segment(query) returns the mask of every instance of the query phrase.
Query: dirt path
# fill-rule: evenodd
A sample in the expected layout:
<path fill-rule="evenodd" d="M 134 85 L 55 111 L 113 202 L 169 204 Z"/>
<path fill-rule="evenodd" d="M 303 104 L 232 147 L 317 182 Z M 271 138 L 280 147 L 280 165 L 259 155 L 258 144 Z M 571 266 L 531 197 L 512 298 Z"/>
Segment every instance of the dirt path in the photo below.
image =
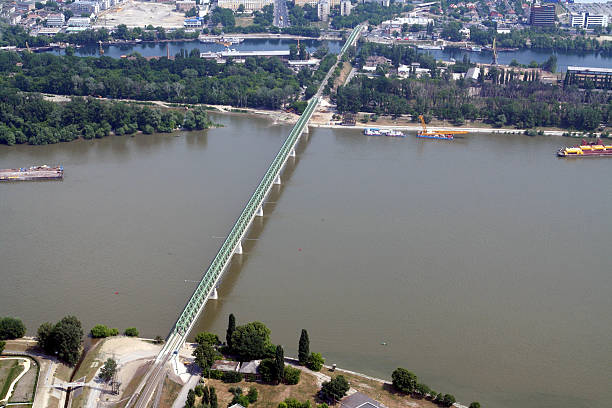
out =
<path fill-rule="evenodd" d="M 14 360 L 18 360 L 22 362 L 24 368 L 20 374 L 13 380 L 9 387 L 4 399 L 1 399 L 0 402 L 8 402 L 13 393 L 16 385 L 21 378 L 27 373 L 31 366 L 30 358 L 16 357 L 4 357 L 0 359 L 1 361 Z"/>

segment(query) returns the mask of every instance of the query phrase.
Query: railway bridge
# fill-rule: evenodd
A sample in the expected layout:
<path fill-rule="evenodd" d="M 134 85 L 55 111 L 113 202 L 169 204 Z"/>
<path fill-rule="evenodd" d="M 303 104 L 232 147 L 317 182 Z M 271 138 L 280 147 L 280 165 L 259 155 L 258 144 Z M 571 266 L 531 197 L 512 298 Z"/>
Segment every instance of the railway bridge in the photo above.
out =
<path fill-rule="evenodd" d="M 166 363 L 176 356 L 186 340 L 189 333 L 209 299 L 216 297 L 216 288 L 223 273 L 229 265 L 234 254 L 243 254 L 242 243 L 255 217 L 263 216 L 263 204 L 273 186 L 281 183 L 281 173 L 290 157 L 295 157 L 296 146 L 310 119 L 321 99 L 321 93 L 337 64 L 334 64 L 325 76 L 317 93 L 310 100 L 306 108 L 284 142 L 223 243 L 177 320 L 164 346 L 158 355 L 154 363 L 147 373 L 126 405 L 126 407 L 146 407 L 153 393 L 158 386 L 162 386 Z M 359 25 L 352 31 L 337 57 L 339 62 L 349 46 L 355 43 L 365 26 Z"/>

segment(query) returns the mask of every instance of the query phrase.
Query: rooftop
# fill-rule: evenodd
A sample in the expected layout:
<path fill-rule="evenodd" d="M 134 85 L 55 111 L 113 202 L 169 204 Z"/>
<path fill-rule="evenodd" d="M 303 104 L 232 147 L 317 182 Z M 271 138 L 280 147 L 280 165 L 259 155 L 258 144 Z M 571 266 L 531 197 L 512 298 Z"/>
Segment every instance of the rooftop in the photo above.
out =
<path fill-rule="evenodd" d="M 344 408 L 386 408 L 385 406 L 377 401 L 370 398 L 364 394 L 358 392 L 356 393 L 344 398 L 341 402 L 341 407 Z"/>
<path fill-rule="evenodd" d="M 212 366 L 210 370 L 227 371 L 237 371 L 240 363 L 235 361 L 223 360 L 216 360 Z"/>
<path fill-rule="evenodd" d="M 612 74 L 612 68 L 602 68 L 588 67 L 568 66 L 567 70 L 570 71 L 579 71 L 597 73 L 607 73 Z"/>

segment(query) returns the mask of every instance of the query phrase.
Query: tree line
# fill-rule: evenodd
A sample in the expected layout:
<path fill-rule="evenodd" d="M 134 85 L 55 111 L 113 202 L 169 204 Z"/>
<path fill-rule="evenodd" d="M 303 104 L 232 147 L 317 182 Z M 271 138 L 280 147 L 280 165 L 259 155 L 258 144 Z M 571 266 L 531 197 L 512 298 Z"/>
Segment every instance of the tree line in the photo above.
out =
<path fill-rule="evenodd" d="M 188 53 L 179 53 L 175 59 L 160 58 L 148 60 L 138 55 L 128 58 L 58 56 L 46 53 L 21 55 L 7 52 L 0 52 L 0 84 L 29 92 L 40 92 L 65 95 L 100 96 L 117 99 L 158 100 L 181 103 L 223 104 L 238 107 L 250 107 L 278 109 L 298 98 L 300 89 L 314 84 L 316 80 L 306 68 L 296 75 L 277 58 L 246 58 L 245 64 L 235 64 L 230 60 L 225 64 L 219 64 L 213 60 L 199 58 L 199 49 Z"/>
<path fill-rule="evenodd" d="M 106 137 L 112 133 L 116 135 L 132 134 L 138 131 L 148 134 L 156 132 L 171 132 L 179 127 L 189 130 L 205 129 L 213 125 L 206 112 L 201 106 L 185 113 L 178 111 L 162 111 L 158 109 L 121 102 L 102 101 L 98 99 L 76 97 L 63 105 L 45 100 L 40 94 L 22 92 L 13 88 L 0 88 L 0 144 L 25 144 L 40 145 L 71 141 L 80 138 L 89 139 Z"/>

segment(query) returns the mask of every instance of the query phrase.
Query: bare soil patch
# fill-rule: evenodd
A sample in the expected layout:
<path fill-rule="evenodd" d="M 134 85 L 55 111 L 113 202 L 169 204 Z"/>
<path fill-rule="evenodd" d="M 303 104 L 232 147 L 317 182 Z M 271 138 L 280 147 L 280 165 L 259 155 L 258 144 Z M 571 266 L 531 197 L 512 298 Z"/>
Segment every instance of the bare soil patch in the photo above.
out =
<path fill-rule="evenodd" d="M 162 394 L 160 401 L 159 408 L 171 408 L 180 391 L 182 386 L 179 384 L 166 377 L 163 385 Z"/>

